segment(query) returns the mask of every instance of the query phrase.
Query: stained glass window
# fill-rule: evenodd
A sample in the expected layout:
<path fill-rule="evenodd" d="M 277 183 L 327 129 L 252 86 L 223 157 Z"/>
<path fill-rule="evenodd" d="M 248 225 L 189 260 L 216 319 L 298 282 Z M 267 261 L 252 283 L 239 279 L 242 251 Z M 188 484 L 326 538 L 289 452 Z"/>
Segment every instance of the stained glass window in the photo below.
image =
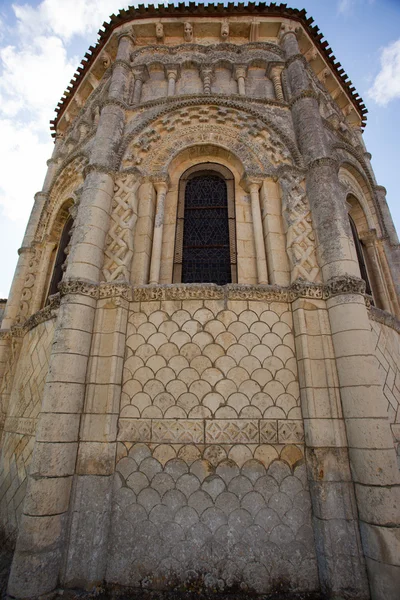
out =
<path fill-rule="evenodd" d="M 227 187 L 224 179 L 216 174 L 208 173 L 193 177 L 186 183 L 185 194 L 182 257 L 182 282 L 191 283 L 211 282 L 223 285 L 232 281 L 231 271 Z"/>

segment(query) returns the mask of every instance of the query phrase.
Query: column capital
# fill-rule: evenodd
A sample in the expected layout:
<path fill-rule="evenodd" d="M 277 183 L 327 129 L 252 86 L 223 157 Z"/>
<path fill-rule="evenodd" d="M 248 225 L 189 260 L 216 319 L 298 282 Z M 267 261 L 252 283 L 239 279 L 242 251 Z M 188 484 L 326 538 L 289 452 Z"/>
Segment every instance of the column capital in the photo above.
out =
<path fill-rule="evenodd" d="M 180 73 L 180 65 L 176 64 L 168 64 L 164 66 L 165 72 L 165 74 L 167 78 L 174 78 L 175 80 L 179 77 Z"/>
<path fill-rule="evenodd" d="M 234 76 L 236 80 L 240 78 L 240 77 L 245 78 L 247 73 L 247 66 L 245 65 L 236 65 L 234 68 Z"/>
<path fill-rule="evenodd" d="M 254 190 L 258 191 L 261 187 L 263 181 L 263 177 L 249 175 L 245 175 L 240 184 L 246 192 L 250 192 Z"/>
<path fill-rule="evenodd" d="M 132 70 L 135 81 L 139 80 L 143 82 L 147 81 L 149 79 L 149 75 L 148 71 L 147 66 L 143 65 L 133 68 Z"/>
<path fill-rule="evenodd" d="M 359 239 L 366 245 L 374 245 L 377 240 L 377 233 L 376 229 L 372 229 L 367 231 L 363 231 L 358 234 Z"/>
<path fill-rule="evenodd" d="M 266 72 L 268 78 L 272 79 L 273 77 L 280 76 L 285 66 L 284 63 L 280 63 L 272 62 L 273 63 L 269 63 Z"/>
<path fill-rule="evenodd" d="M 278 35 L 278 39 L 280 43 L 281 43 L 284 37 L 289 34 L 293 34 L 296 38 L 297 39 L 299 35 L 300 35 L 302 30 L 300 26 L 291 21 L 285 21 L 280 24 L 282 25 L 281 26 Z"/>
<path fill-rule="evenodd" d="M 167 192 L 170 184 L 169 179 L 167 180 L 156 180 L 152 182 L 156 190 L 157 194 L 165 192 Z"/>
<path fill-rule="evenodd" d="M 204 65 L 200 67 L 200 75 L 202 79 L 209 77 L 211 78 L 213 76 L 214 72 L 213 66 L 209 65 Z"/>
<path fill-rule="evenodd" d="M 127 24 L 123 26 L 116 32 L 116 36 L 118 40 L 119 43 L 121 39 L 125 37 L 129 38 L 133 45 L 134 44 L 136 43 L 136 34 L 132 25 L 128 24 Z"/>

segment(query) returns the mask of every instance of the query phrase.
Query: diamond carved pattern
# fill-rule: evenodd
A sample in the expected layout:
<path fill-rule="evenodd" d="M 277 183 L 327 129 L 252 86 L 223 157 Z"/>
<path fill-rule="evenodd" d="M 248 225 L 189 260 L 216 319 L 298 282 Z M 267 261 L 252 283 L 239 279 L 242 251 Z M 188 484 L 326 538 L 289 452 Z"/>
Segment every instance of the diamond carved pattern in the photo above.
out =
<path fill-rule="evenodd" d="M 257 443 L 259 438 L 258 424 L 256 421 L 244 420 L 213 420 L 215 421 L 206 422 L 206 443 Z"/>

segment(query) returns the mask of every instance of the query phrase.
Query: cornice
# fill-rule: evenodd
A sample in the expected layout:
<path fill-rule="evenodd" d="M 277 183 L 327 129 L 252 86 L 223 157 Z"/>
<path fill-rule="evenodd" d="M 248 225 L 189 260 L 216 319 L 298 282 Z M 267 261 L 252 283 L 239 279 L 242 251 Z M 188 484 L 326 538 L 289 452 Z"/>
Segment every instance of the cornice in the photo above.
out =
<path fill-rule="evenodd" d="M 327 63 L 332 69 L 336 77 L 349 99 L 356 108 L 365 126 L 367 110 L 361 98 L 356 91 L 344 70 L 333 54 L 332 50 L 317 26 L 313 24 L 315 19 L 308 17 L 306 10 L 293 9 L 284 4 L 277 5 L 273 2 L 269 5 L 263 3 L 235 4 L 231 2 L 226 7 L 219 4 L 198 5 L 194 3 L 163 6 L 148 6 L 140 5 L 136 8 L 132 6 L 125 10 L 119 11 L 118 15 L 112 15 L 109 22 L 103 24 L 104 29 L 98 31 L 99 39 L 95 46 L 90 46 L 56 109 L 57 117 L 51 121 L 51 129 L 55 132 L 60 119 L 79 86 L 110 38 L 114 30 L 122 25 L 143 19 L 181 18 L 202 17 L 223 19 L 229 17 L 247 16 L 252 19 L 257 15 L 267 17 L 279 17 L 283 19 L 289 19 L 300 23 Z"/>
<path fill-rule="evenodd" d="M 291 303 L 301 298 L 319 300 L 326 300 L 338 295 L 356 294 L 364 296 L 368 309 L 370 305 L 369 299 L 365 295 L 365 282 L 358 278 L 350 276 L 334 278 L 325 284 L 314 283 L 301 280 L 297 280 L 287 287 L 274 285 L 253 285 L 231 284 L 220 286 L 213 284 L 176 284 L 132 286 L 126 282 L 102 283 L 98 284 L 88 281 L 76 279 L 69 279 L 59 284 L 59 293 L 50 297 L 48 305 L 28 318 L 24 323 L 14 326 L 8 330 L 0 330 L 0 340 L 8 341 L 14 338 L 21 338 L 29 331 L 41 323 L 56 317 L 61 298 L 68 295 L 86 296 L 96 300 L 109 300 L 126 307 L 129 302 L 141 302 L 204 299 L 205 300 L 221 300 L 226 301 L 239 300 Z M 370 313 L 371 318 L 391 327 L 400 333 L 400 321 L 388 313 L 371 307 Z"/>
<path fill-rule="evenodd" d="M 121 297 L 129 301 L 177 300 L 192 299 L 220 299 L 231 300 L 240 299 L 291 302 L 299 298 L 310 298 L 326 300 L 334 296 L 344 294 L 365 294 L 365 282 L 361 279 L 349 276 L 336 277 L 325 284 L 319 284 L 298 280 L 287 287 L 272 285 L 252 285 L 230 284 L 223 286 L 219 286 L 215 284 L 173 284 L 132 286 L 125 282 L 105 283 L 97 284 L 82 280 L 70 279 L 62 282 L 59 288 L 61 297 L 70 294 L 83 295 L 98 299 Z"/>

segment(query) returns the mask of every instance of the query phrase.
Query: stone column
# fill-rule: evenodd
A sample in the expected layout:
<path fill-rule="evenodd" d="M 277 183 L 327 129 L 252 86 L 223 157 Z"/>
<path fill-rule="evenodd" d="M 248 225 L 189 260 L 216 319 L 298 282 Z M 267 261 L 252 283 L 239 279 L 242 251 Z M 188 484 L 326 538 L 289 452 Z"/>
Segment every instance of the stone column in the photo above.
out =
<path fill-rule="evenodd" d="M 211 83 L 213 72 L 212 68 L 210 67 L 205 67 L 201 68 L 200 73 L 203 83 L 203 93 L 206 94 L 211 94 Z"/>
<path fill-rule="evenodd" d="M 175 66 L 169 66 L 166 68 L 166 72 L 168 84 L 167 96 L 172 98 L 175 94 L 175 92 L 176 80 L 178 76 L 178 68 Z"/>
<path fill-rule="evenodd" d="M 283 102 L 284 100 L 284 96 L 282 86 L 281 75 L 283 70 L 283 66 L 272 65 L 268 70 L 268 77 L 272 80 L 274 88 L 275 94 L 277 100 Z"/>
<path fill-rule="evenodd" d="M 346 456 L 348 452 L 357 503 L 361 535 L 373 600 L 395 600 L 398 596 L 400 577 L 400 555 L 397 536 L 400 519 L 398 510 L 400 495 L 400 477 L 386 412 L 386 402 L 383 396 L 367 313 L 363 296 L 363 286 L 353 250 L 353 243 L 344 199 L 340 191 L 338 167 L 329 155 L 329 149 L 318 107 L 294 31 L 283 30 L 281 42 L 286 54 L 287 78 L 291 94 L 290 104 L 297 141 L 307 167 L 307 192 L 311 208 L 321 270 L 330 296 L 326 303 L 332 335 L 348 448 L 335 448 L 340 461 L 336 461 L 337 472 L 342 481 L 347 481 Z M 334 517 L 325 514 L 326 526 L 315 531 L 319 548 L 320 576 L 324 591 L 338 594 L 349 593 L 355 598 L 368 598 L 367 579 L 362 577 L 363 565 L 362 558 L 357 550 L 357 533 L 353 531 L 336 531 L 335 535 L 341 538 L 341 548 L 346 549 L 349 558 L 338 564 L 332 535 L 327 526 L 334 527 Z M 323 466 L 318 464 L 314 466 L 309 464 L 310 479 L 319 477 L 325 496 L 328 492 L 328 482 Z M 361 575 L 350 587 L 352 571 Z M 314 515 L 317 516 L 317 497 L 313 495 Z"/>
<path fill-rule="evenodd" d="M 256 254 L 258 284 L 268 284 L 268 277 L 266 256 L 262 222 L 260 204 L 260 199 L 259 192 L 262 182 L 263 181 L 249 178 L 246 182 L 246 187 L 250 193 L 253 225 L 253 231 Z"/>
<path fill-rule="evenodd" d="M 48 162 L 48 168 L 43 186 L 42 191 L 35 194 L 35 200 L 25 233 L 22 245 L 18 252 L 19 257 L 3 318 L 1 326 L 4 329 L 9 329 L 16 321 L 20 308 L 21 298 L 30 261 L 34 255 L 35 250 L 32 246 L 43 209 L 48 198 L 49 192 L 57 166 L 57 162 L 56 157 L 63 139 L 63 135 L 57 135 L 52 155 Z"/>
<path fill-rule="evenodd" d="M 103 263 L 105 239 L 108 231 L 113 192 L 113 173 L 116 163 L 116 152 L 123 132 L 125 112 L 116 101 L 126 93 L 129 83 L 128 63 L 133 41 L 126 29 L 119 39 L 117 59 L 118 63 L 113 71 L 108 98 L 102 110 L 82 194 L 71 242 L 66 278 L 61 287 L 62 296 L 37 431 L 35 448 L 20 528 L 9 581 L 8 594 L 20 598 L 38 596 L 52 592 L 63 578 L 62 567 L 66 551 L 70 553 L 79 538 L 79 532 L 72 529 L 68 532 L 69 514 L 77 507 L 76 494 L 71 500 L 71 490 L 77 463 L 81 415 L 84 405 L 88 361 L 91 347 L 97 300 L 99 280 Z M 91 562 L 85 552 L 90 552 L 90 546 L 84 535 L 77 546 L 83 564 Z M 105 551 L 104 540 L 96 540 L 98 553 Z M 92 467 L 96 470 L 97 463 L 103 460 L 99 453 L 92 460 Z M 91 573 L 86 573 L 83 583 L 87 584 Z"/>
<path fill-rule="evenodd" d="M 54 241 L 47 241 L 44 245 L 41 261 L 42 268 L 38 274 L 31 306 L 32 314 L 37 311 L 43 306 L 43 302 L 45 298 L 45 294 L 47 293 L 46 284 L 49 285 L 48 277 L 49 273 L 48 271 L 51 264 L 52 252 L 57 247 L 57 243 Z"/>
<path fill-rule="evenodd" d="M 391 308 L 390 303 L 388 300 L 387 291 L 384 285 L 384 276 L 380 267 L 375 245 L 377 240 L 376 230 L 372 230 L 367 232 L 361 232 L 359 235 L 360 240 L 365 248 L 366 262 L 370 270 L 371 285 L 373 294 L 377 297 L 374 299 L 378 302 L 379 307 L 390 312 Z"/>
<path fill-rule="evenodd" d="M 168 189 L 167 182 L 158 182 L 154 184 L 157 192 L 157 204 L 154 225 L 150 273 L 149 284 L 159 284 L 161 261 L 163 232 L 165 203 L 165 199 Z"/>
<path fill-rule="evenodd" d="M 247 68 L 246 66 L 236 66 L 235 69 L 235 79 L 237 80 L 238 84 L 238 94 L 242 96 L 246 96 L 245 84 L 245 80 L 246 76 Z"/>
<path fill-rule="evenodd" d="M 131 104 L 135 105 L 140 104 L 143 84 L 147 79 L 147 75 L 145 67 L 140 67 L 133 70 L 134 82 Z"/>

